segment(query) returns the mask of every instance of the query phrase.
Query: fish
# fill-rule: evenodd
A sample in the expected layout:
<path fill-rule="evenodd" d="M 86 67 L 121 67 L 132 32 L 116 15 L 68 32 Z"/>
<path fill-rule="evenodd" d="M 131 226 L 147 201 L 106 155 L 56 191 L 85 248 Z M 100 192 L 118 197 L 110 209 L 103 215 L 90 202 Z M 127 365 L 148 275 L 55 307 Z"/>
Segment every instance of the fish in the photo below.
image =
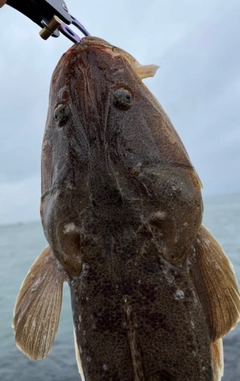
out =
<path fill-rule="evenodd" d="M 177 132 L 159 102 L 143 83 L 144 78 L 153 77 L 158 69 L 157 65 L 142 65 L 128 53 L 97 37 L 85 37 L 62 56 L 53 73 L 50 87 L 49 106 L 42 148 L 42 191 L 40 211 L 44 233 L 49 245 L 43 251 L 33 264 L 23 282 L 15 304 L 13 322 L 16 346 L 32 360 L 42 360 L 51 351 L 58 328 L 61 311 L 63 283 L 69 282 L 74 329 L 74 340 L 79 373 L 82 381 L 219 381 L 223 374 L 223 352 L 222 339 L 240 320 L 240 294 L 232 265 L 217 241 L 202 223 L 203 205 L 200 179 Z"/>

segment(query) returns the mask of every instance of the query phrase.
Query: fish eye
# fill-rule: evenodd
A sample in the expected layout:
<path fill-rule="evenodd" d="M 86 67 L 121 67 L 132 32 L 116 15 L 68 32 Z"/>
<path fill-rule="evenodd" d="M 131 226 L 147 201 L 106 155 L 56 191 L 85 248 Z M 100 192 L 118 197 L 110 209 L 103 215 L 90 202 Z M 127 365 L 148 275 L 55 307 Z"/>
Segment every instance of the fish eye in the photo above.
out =
<path fill-rule="evenodd" d="M 126 110 L 130 108 L 132 104 L 133 97 L 130 91 L 125 88 L 121 87 L 121 88 L 116 89 L 113 94 L 114 97 L 113 102 L 114 106 L 117 108 L 121 109 Z"/>
<path fill-rule="evenodd" d="M 65 123 L 66 123 L 69 118 L 69 109 L 67 104 L 58 104 L 55 109 L 53 115 L 53 116 L 55 120 L 61 128 Z"/>

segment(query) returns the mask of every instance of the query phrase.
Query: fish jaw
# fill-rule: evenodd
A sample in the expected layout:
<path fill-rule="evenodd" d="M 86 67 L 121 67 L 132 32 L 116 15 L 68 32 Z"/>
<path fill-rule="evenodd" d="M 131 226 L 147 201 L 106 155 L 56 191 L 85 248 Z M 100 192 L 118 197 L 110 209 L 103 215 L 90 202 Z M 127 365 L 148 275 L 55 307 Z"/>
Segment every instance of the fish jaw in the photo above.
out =
<path fill-rule="evenodd" d="M 106 41 L 98 38 L 96 37 L 89 36 L 84 38 L 83 37 L 82 43 L 87 46 L 92 46 L 96 47 L 96 48 L 104 51 L 112 57 L 114 58 L 120 56 L 124 57 L 126 60 L 130 65 L 133 70 L 141 80 L 150 77 L 154 77 L 154 76 L 159 68 L 159 66 L 154 64 L 147 65 L 143 65 L 138 62 L 134 57 L 125 51 L 117 47 L 110 44 Z"/>

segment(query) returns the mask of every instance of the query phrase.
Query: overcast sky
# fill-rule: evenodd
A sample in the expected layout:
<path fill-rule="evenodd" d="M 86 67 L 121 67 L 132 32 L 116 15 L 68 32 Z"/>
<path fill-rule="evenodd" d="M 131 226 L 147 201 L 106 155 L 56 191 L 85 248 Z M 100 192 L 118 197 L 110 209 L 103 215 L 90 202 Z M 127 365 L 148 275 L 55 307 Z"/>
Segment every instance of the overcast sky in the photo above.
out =
<path fill-rule="evenodd" d="M 125 0 L 119 1 L 107 0 L 75 1 L 69 0 L 67 4 L 71 13 L 88 29 L 91 34 L 105 39 L 129 52 L 144 64 L 159 64 L 160 68 L 154 78 L 144 81 L 156 96 L 168 114 L 181 137 L 204 185 L 204 194 L 212 194 L 240 191 L 240 35 L 239 31 L 240 19 L 240 0 L 210 0 L 164 0 Z M 40 28 L 22 15 L 8 6 L 4 6 L 0 11 L 0 163 L 0 224 L 39 219 L 40 179 L 40 161 L 42 137 L 47 113 L 49 85 L 53 70 L 61 56 L 73 44 L 63 36 L 57 39 L 42 40 L 38 34 Z"/>

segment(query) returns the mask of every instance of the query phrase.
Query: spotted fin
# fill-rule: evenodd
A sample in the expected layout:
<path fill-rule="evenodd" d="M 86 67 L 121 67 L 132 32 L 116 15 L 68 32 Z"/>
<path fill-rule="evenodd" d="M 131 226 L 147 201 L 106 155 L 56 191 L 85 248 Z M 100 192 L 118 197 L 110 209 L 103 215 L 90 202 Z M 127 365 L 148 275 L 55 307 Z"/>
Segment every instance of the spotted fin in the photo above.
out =
<path fill-rule="evenodd" d="M 211 344 L 211 348 L 212 360 L 214 377 L 214 381 L 220 381 L 223 375 L 224 362 L 223 359 L 223 348 L 222 339 L 220 339 Z"/>
<path fill-rule="evenodd" d="M 214 342 L 226 335 L 229 331 L 235 327 L 240 318 L 240 296 L 237 281 L 231 263 L 224 253 L 222 248 L 208 230 L 202 225 L 200 228 L 196 242 L 194 246 L 196 251 L 193 257 L 193 277 L 195 285 L 207 319 L 211 341 Z"/>
<path fill-rule="evenodd" d="M 47 246 L 33 264 L 23 282 L 18 296 L 16 302 L 14 310 L 13 326 L 15 333 L 16 344 L 22 352 L 31 359 L 36 360 L 44 359 L 51 350 L 58 327 L 61 312 L 63 283 L 66 279 L 66 275 L 63 269 L 52 252 L 50 247 Z"/>

